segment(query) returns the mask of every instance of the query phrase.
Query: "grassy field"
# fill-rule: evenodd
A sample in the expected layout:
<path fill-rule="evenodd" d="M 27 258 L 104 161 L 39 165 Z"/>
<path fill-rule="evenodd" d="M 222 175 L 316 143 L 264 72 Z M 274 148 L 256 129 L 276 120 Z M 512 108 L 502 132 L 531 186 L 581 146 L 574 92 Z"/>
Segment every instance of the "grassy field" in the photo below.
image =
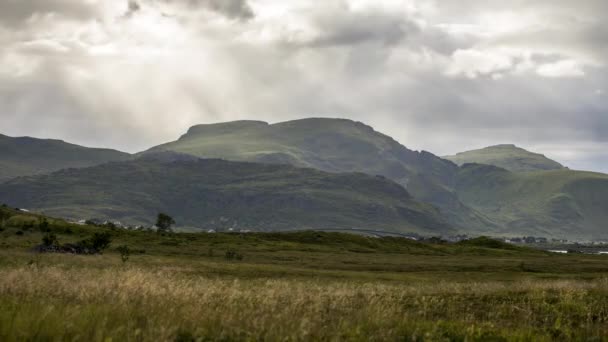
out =
<path fill-rule="evenodd" d="M 78 226 L 51 220 L 48 229 L 38 217 L 11 212 L 11 218 L 0 217 L 0 340 L 92 341 L 301 340 L 512 341 L 601 340 L 608 335 L 608 256 L 558 255 L 505 245 L 484 239 L 458 244 L 430 244 L 395 238 L 375 238 L 335 233 L 301 232 L 278 234 L 171 234 L 163 236 L 152 232 L 133 232 L 100 227 Z M 102 255 L 39 254 L 30 251 L 47 233 L 40 230 L 49 230 L 57 235 L 60 243 L 75 242 L 89 237 L 95 232 L 109 232 L 113 238 L 110 246 Z M 124 263 L 116 248 L 125 244 L 132 250 L 129 259 Z"/>

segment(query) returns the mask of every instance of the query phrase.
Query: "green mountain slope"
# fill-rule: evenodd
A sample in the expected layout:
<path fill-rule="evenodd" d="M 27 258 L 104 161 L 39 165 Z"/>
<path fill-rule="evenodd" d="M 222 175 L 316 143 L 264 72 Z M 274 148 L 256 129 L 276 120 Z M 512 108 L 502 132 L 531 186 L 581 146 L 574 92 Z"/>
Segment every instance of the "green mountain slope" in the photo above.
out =
<path fill-rule="evenodd" d="M 88 148 L 63 142 L 58 140 L 52 140 L 36 139 L 27 137 L 15 138 L 5 136 L 0 134 L 0 182 L 19 176 L 41 174 L 59 170 L 64 168 L 79 167 L 86 167 L 100 164 L 111 161 L 119 161 L 129 159 L 130 155 L 119 151 L 104 149 Z"/>
<path fill-rule="evenodd" d="M 462 204 L 452 189 L 454 177 L 458 170 L 457 165 L 427 152 L 417 152 L 409 150 L 390 137 L 375 131 L 370 127 L 362 123 L 343 119 L 333 119 L 311 118 L 280 123 L 271 125 L 260 121 L 241 121 L 194 126 L 184 135 L 176 141 L 155 147 L 144 153 L 163 151 L 172 151 L 207 158 L 220 158 L 230 160 L 285 164 L 289 164 L 300 167 L 309 167 L 330 172 L 361 172 L 372 175 L 381 175 L 389 178 L 404 186 L 415 198 L 439 207 L 444 215 L 454 224 L 464 227 L 484 227 L 492 224 L 479 214 Z"/>
<path fill-rule="evenodd" d="M 459 165 L 470 163 L 484 164 L 497 166 L 515 172 L 523 172 L 547 170 L 558 170 L 566 168 L 557 162 L 550 159 L 541 154 L 533 153 L 513 145 L 496 145 L 477 150 L 470 151 L 459 153 L 453 156 L 447 156 L 443 158 L 450 160 Z"/>
<path fill-rule="evenodd" d="M 415 201 L 400 185 L 381 177 L 374 177 L 359 173 L 340 174 L 283 165 L 206 160 L 167 153 L 149 155 L 132 161 L 109 163 L 89 168 L 64 170 L 48 175 L 18 178 L 0 185 L 0 201 L 57 216 L 76 218 L 112 218 L 128 223 L 150 223 L 158 212 L 171 213 L 182 227 L 226 229 L 283 230 L 317 228 L 356 228 L 379 229 L 388 231 L 438 234 L 452 231 L 437 211 L 431 206 Z"/>
<path fill-rule="evenodd" d="M 498 233 L 519 235 L 526 234 L 546 236 L 565 237 L 576 239 L 608 239 L 608 175 L 581 171 L 561 170 L 515 173 L 493 166 L 477 164 L 464 164 L 457 177 L 456 188 L 460 199 L 466 204 L 483 213 L 498 225 L 504 227 Z"/>

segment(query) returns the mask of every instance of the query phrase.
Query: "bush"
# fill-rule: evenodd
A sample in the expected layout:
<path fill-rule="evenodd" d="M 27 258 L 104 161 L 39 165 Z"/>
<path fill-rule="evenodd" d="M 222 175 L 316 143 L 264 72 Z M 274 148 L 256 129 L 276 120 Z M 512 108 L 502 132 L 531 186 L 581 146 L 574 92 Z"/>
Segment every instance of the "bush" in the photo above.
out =
<path fill-rule="evenodd" d="M 235 258 L 236 254 L 236 252 L 232 250 L 227 250 L 225 253 L 225 258 L 229 260 L 231 260 Z"/>
<path fill-rule="evenodd" d="M 239 261 L 244 259 L 244 256 L 236 251 L 234 250 L 227 250 L 225 254 L 225 258 L 229 260 L 235 260 L 233 259 L 239 260 Z"/>
<path fill-rule="evenodd" d="M 56 235 L 52 233 L 48 233 L 44 235 L 42 239 L 43 246 L 55 246 L 59 244 L 58 241 L 58 239 Z"/>
<path fill-rule="evenodd" d="M 49 232 L 50 230 L 50 226 L 48 221 L 46 218 L 42 218 L 39 222 L 38 226 L 41 231 L 44 232 Z"/>
<path fill-rule="evenodd" d="M 23 234 L 25 233 L 21 230 L 20 230 L 15 233 L 15 234 L 19 236 L 25 235 Z"/>
<path fill-rule="evenodd" d="M 117 251 L 120 253 L 122 262 L 125 263 L 129 259 L 131 251 L 129 247 L 125 245 L 124 245 L 117 247 Z"/>
<path fill-rule="evenodd" d="M 95 233 L 91 238 L 81 241 L 80 245 L 86 248 L 89 248 L 96 251 L 102 251 L 106 249 L 110 245 L 111 241 L 111 235 L 106 232 L 101 233 Z"/>

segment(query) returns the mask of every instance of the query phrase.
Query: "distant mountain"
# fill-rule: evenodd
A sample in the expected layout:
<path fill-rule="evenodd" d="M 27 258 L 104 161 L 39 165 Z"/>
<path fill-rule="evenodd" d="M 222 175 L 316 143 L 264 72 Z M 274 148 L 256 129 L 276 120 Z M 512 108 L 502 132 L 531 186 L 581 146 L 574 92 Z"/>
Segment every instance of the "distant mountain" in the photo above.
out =
<path fill-rule="evenodd" d="M 464 164 L 457 177 L 456 188 L 460 199 L 469 206 L 483 213 L 497 225 L 503 227 L 494 232 L 506 235 L 520 235 L 524 234 L 551 237 L 566 237 L 576 239 L 608 239 L 608 175 L 588 172 L 574 171 L 565 169 L 557 170 L 516 173 L 494 166 L 478 164 Z"/>
<path fill-rule="evenodd" d="M 170 213 L 182 227 L 216 229 L 286 230 L 316 228 L 363 228 L 399 232 L 412 232 L 426 234 L 439 234 L 453 231 L 435 208 L 415 200 L 399 185 L 383 177 L 375 177 L 360 173 L 340 174 L 290 166 L 209 159 L 205 160 L 173 153 L 148 154 L 136 160 L 109 163 L 84 169 L 68 169 L 45 175 L 17 178 L 0 185 L 0 201 L 15 206 L 41 211 L 47 214 L 71 218 L 111 218 L 134 224 L 144 223 L 150 224 L 159 211 Z"/>
<path fill-rule="evenodd" d="M 15 138 L 6 136 L 0 134 L 0 182 L 19 176 L 23 176 L 47 173 L 65 168 L 78 167 L 86 167 L 100 164 L 111 161 L 120 161 L 130 158 L 129 154 L 113 150 L 106 149 L 88 148 L 71 144 L 57 140 L 49 140 L 24 137 Z"/>
<path fill-rule="evenodd" d="M 513 172 L 523 172 L 547 170 L 556 170 L 565 169 L 565 167 L 559 163 L 548 158 L 541 154 L 533 153 L 513 145 L 497 145 L 475 150 L 459 153 L 453 156 L 447 156 L 443 158 L 450 160 L 459 165 L 470 163 L 484 164 L 497 166 Z"/>
<path fill-rule="evenodd" d="M 163 151 L 172 151 L 207 158 L 220 158 L 228 160 L 284 164 L 288 164 L 299 167 L 308 167 L 330 172 L 361 172 L 371 175 L 381 175 L 391 179 L 404 186 L 416 199 L 436 205 L 453 223 L 462 227 L 484 227 L 492 224 L 479 214 L 462 204 L 452 189 L 455 175 L 458 171 L 458 165 L 427 152 L 417 152 L 408 149 L 390 137 L 380 133 L 363 123 L 342 119 L 311 118 L 274 124 L 258 121 L 241 121 L 194 126 L 184 135 L 176 141 L 155 147 L 144 153 Z"/>

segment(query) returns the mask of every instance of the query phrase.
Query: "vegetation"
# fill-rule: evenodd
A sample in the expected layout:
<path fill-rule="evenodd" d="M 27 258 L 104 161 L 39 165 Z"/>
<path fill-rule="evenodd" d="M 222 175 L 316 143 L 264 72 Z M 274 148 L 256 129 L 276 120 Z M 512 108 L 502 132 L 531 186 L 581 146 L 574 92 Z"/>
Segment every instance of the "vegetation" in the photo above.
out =
<path fill-rule="evenodd" d="M 64 170 L 51 175 L 7 181 L 0 188 L 0 200 L 12 202 L 16 205 L 74 219 L 93 217 L 117 220 L 133 225 L 152 225 L 151 217 L 158 211 L 172 212 L 182 228 L 229 230 L 266 230 L 364 228 L 435 235 L 456 233 L 506 235 L 529 235 L 582 240 L 608 238 L 604 223 L 608 219 L 605 208 L 608 195 L 606 175 L 569 170 L 544 156 L 526 151 L 513 145 L 498 145 L 449 157 L 455 164 L 426 152 L 411 151 L 392 139 L 361 123 L 348 120 L 311 118 L 270 125 L 260 121 L 241 121 L 193 127 L 177 141 L 155 147 L 146 152 L 133 157 L 113 151 L 87 149 L 57 141 L 0 137 L 0 184 L 3 171 L 21 175 L 32 174 L 27 170 L 14 170 L 11 165 L 34 166 L 41 173 L 60 168 L 94 165 L 110 160 L 136 159 L 129 162 L 98 166 L 87 170 Z M 277 165 L 288 164 L 297 167 L 308 167 L 327 172 L 363 172 L 372 177 L 352 173 L 338 175 Z M 270 164 L 274 165 L 212 161 L 198 162 L 195 157 L 214 158 Z M 407 192 L 397 190 L 390 180 L 405 187 Z"/>
<path fill-rule="evenodd" d="M 117 161 L 129 159 L 131 155 L 113 150 L 88 148 L 63 142 L 58 140 L 52 140 L 36 139 L 27 137 L 17 138 L 8 137 L 0 134 L 0 183 L 15 177 L 34 175 L 47 173 L 70 167 L 86 167 L 100 164 L 111 161 Z"/>
<path fill-rule="evenodd" d="M 129 259 L 131 254 L 131 250 L 128 246 L 124 245 L 117 247 L 116 251 L 117 250 L 120 253 L 121 259 L 123 263 L 127 262 Z"/>
<path fill-rule="evenodd" d="M 159 211 L 170 213 L 182 228 L 226 230 L 285 230 L 319 228 L 364 228 L 403 232 L 434 234 L 450 233 L 451 229 L 436 209 L 413 199 L 405 189 L 390 180 L 358 173 L 338 174 L 289 166 L 201 159 L 166 153 L 124 162 L 111 163 L 84 169 L 70 169 L 47 175 L 17 179 L 0 185 L 0 200 L 12 201 L 17 205 L 76 220 L 91 217 L 106 217 L 132 225 L 141 224 L 150 225 L 155 222 L 151 220 Z"/>
<path fill-rule="evenodd" d="M 162 213 L 159 213 L 157 217 L 156 226 L 158 230 L 159 233 L 164 233 L 171 232 L 172 230 L 171 226 L 176 223 L 174 219 L 170 216 L 166 214 Z"/>
<path fill-rule="evenodd" d="M 417 199 L 438 207 L 451 223 L 460 227 L 485 227 L 488 223 L 483 217 L 460 202 L 451 188 L 454 174 L 458 171 L 458 166 L 427 152 L 417 152 L 408 149 L 390 137 L 375 131 L 363 123 L 342 119 L 312 118 L 279 123 L 271 125 L 258 121 L 239 121 L 207 125 L 194 126 L 177 141 L 155 147 L 146 152 L 172 151 L 207 158 L 220 158 L 228 160 L 257 162 L 293 165 L 299 167 L 307 167 L 330 172 L 362 172 L 373 176 L 380 175 L 388 178 L 404 186 Z"/>
<path fill-rule="evenodd" d="M 1 341 L 46 340 L 95 341 L 118 340 L 172 341 L 181 340 L 430 340 L 580 341 L 601 340 L 608 332 L 608 260 L 607 256 L 577 255 L 557 255 L 535 250 L 515 247 L 484 238 L 456 244 L 418 242 L 400 238 L 377 238 L 337 233 L 310 232 L 241 234 L 237 233 L 198 234 L 180 233 L 165 235 L 144 231 L 129 231 L 104 227 L 72 225 L 61 220 L 47 218 L 50 231 L 67 244 L 104 233 L 111 236 L 111 247 L 104 255 L 36 254 L 30 251 L 46 233 L 34 228 L 27 229 L 21 237 L 14 234 L 29 217 L 39 221 L 39 216 L 0 208 L 13 222 L 0 236 L 0 337 Z M 129 262 L 125 264 L 121 248 L 128 245 Z"/>
<path fill-rule="evenodd" d="M 459 153 L 453 156 L 444 157 L 460 165 L 471 163 L 491 165 L 499 167 L 514 172 L 527 172 L 534 171 L 557 170 L 565 169 L 564 166 L 548 158 L 541 154 L 533 153 L 513 145 L 496 145 L 477 150 L 468 151 Z"/>
<path fill-rule="evenodd" d="M 529 235 L 577 239 L 603 239 L 608 238 L 605 224 L 608 220 L 608 212 L 606 208 L 606 199 L 608 199 L 608 175 L 564 169 L 560 170 L 519 173 L 513 173 L 497 167 L 477 164 L 467 164 L 462 167 L 457 177 L 456 189 L 461 200 L 469 206 L 483 213 L 500 228 L 493 233 L 503 235 Z"/>

